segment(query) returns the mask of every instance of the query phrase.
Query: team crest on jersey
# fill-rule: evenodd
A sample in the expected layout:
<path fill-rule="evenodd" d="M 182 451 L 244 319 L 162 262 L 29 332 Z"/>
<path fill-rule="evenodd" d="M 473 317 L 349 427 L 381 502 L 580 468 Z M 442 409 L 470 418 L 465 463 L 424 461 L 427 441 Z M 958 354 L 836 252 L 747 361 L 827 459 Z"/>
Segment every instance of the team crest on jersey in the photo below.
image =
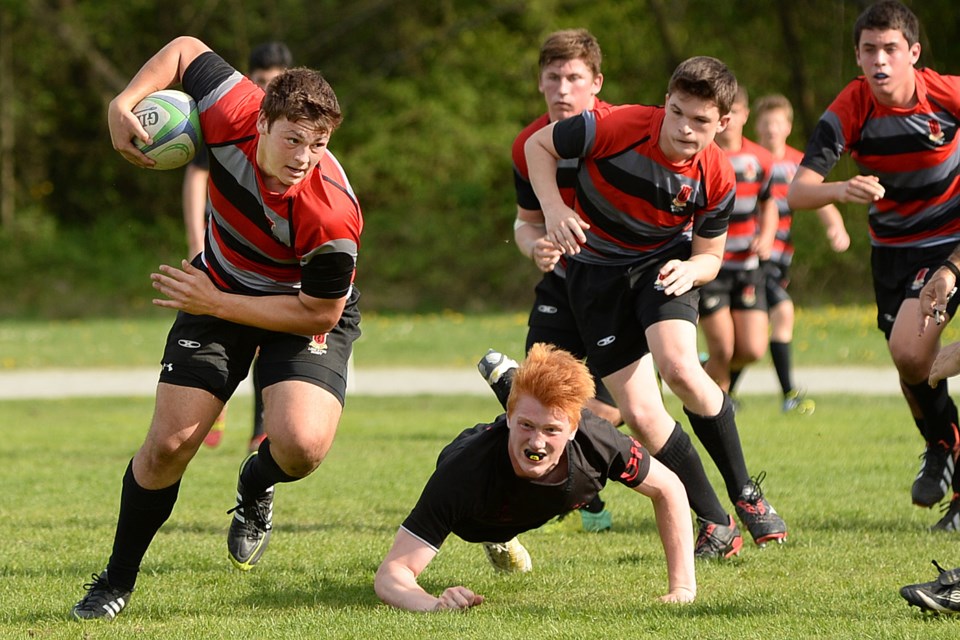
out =
<path fill-rule="evenodd" d="M 935 119 L 932 119 L 928 121 L 929 132 L 928 137 L 934 144 L 942 145 L 945 139 L 945 135 L 942 129 L 939 121 Z"/>
<path fill-rule="evenodd" d="M 929 268 L 924 267 L 917 272 L 911 285 L 911 290 L 920 290 L 924 285 L 926 281 L 929 272 Z"/>
<path fill-rule="evenodd" d="M 757 300 L 756 291 L 755 285 L 750 284 L 744 287 L 742 291 L 742 300 L 744 305 L 748 307 L 752 307 L 756 305 Z"/>
<path fill-rule="evenodd" d="M 681 185 L 680 189 L 671 204 L 671 212 L 676 213 L 680 212 L 686 207 L 693 190 L 690 185 Z"/>
<path fill-rule="evenodd" d="M 328 349 L 326 342 L 326 338 L 327 334 L 313 335 L 311 341 L 307 347 L 309 352 L 315 355 L 322 355 L 326 353 Z"/>
<path fill-rule="evenodd" d="M 743 168 L 743 179 L 747 182 L 755 182 L 757 178 L 758 174 L 757 167 L 753 162 L 748 162 Z"/>

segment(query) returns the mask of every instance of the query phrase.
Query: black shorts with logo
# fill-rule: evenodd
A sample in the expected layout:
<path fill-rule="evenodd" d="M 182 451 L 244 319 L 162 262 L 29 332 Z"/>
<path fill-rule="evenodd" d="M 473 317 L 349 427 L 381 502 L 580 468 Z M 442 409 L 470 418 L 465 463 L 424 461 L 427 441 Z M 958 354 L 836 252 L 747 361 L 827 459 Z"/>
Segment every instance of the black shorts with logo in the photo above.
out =
<path fill-rule="evenodd" d="M 354 287 L 337 325 L 326 335 L 304 336 L 266 330 L 230 322 L 211 316 L 200 316 L 179 312 L 168 336 L 161 365 L 160 382 L 203 389 L 225 402 L 231 397 L 240 383 L 248 374 L 255 355 L 258 376 L 263 389 L 280 381 L 300 380 L 325 388 L 344 404 L 347 381 L 347 366 L 353 343 L 360 335 L 359 291 Z"/>
<path fill-rule="evenodd" d="M 527 352 L 536 343 L 547 343 L 569 352 L 579 359 L 586 358 L 587 353 L 568 300 L 565 277 L 552 271 L 545 274 L 535 289 L 535 301 L 528 320 L 528 330 L 525 348 Z M 587 360 L 587 365 L 593 375 L 596 387 L 596 398 L 609 405 L 616 406 L 608 389 L 603 385 L 600 374 L 591 368 L 591 362 Z"/>
<path fill-rule="evenodd" d="M 957 245 L 952 241 L 942 244 L 924 248 L 872 247 L 871 262 L 874 292 L 877 305 L 877 326 L 889 340 L 896 317 L 904 300 L 919 297 L 920 290 Z M 947 310 L 950 317 L 954 317 L 960 301 L 960 296 L 955 295 L 948 301 Z"/>
<path fill-rule="evenodd" d="M 699 310 L 700 315 L 705 317 L 727 307 L 734 311 L 767 311 L 766 282 L 766 275 L 760 268 L 743 270 L 721 269 L 716 278 L 701 287 Z"/>
<path fill-rule="evenodd" d="M 772 261 L 764 261 L 761 265 L 761 269 L 764 273 L 766 279 L 765 286 L 768 308 L 771 309 L 781 303 L 792 299 L 787 290 L 790 281 L 789 274 L 789 265 L 779 263 Z"/>
<path fill-rule="evenodd" d="M 567 268 L 567 290 L 579 331 L 587 351 L 587 361 L 603 376 L 609 375 L 638 360 L 650 351 L 644 331 L 652 325 L 663 320 L 682 319 L 696 325 L 699 291 L 694 289 L 680 296 L 667 295 L 655 285 L 661 266 L 671 258 L 665 258 L 661 261 L 639 267 L 594 265 L 571 259 Z"/>

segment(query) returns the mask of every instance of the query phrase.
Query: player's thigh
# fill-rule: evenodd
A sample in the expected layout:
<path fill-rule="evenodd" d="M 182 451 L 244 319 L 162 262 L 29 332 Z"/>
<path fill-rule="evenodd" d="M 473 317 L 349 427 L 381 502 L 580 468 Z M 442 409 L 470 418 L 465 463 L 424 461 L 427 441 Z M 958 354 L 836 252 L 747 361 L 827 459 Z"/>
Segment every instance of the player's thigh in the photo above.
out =
<path fill-rule="evenodd" d="M 731 312 L 735 335 L 734 344 L 734 357 L 738 359 L 755 360 L 763 356 L 766 350 L 769 320 L 767 311 L 753 310 L 749 311 L 740 310 Z"/>
<path fill-rule="evenodd" d="M 918 298 L 907 298 L 902 302 L 891 331 L 888 346 L 892 358 L 903 380 L 909 384 L 917 384 L 926 380 L 939 347 L 941 333 L 946 325 L 937 326 L 930 322 L 921 337 L 917 329 L 920 314 Z"/>
<path fill-rule="evenodd" d="M 732 315 L 729 307 L 723 307 L 706 316 L 701 317 L 699 321 L 700 329 L 703 335 L 711 358 L 719 358 L 728 361 L 734 352 L 735 327 Z"/>

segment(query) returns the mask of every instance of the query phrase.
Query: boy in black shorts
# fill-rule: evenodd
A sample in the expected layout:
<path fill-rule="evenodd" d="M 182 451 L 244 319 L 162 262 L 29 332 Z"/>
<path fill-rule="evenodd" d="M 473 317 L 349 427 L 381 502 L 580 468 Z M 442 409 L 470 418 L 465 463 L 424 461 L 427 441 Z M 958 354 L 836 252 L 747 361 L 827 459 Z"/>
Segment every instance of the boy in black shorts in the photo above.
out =
<path fill-rule="evenodd" d="M 178 311 L 164 351 L 153 419 L 146 437 L 123 476 L 119 515 L 108 567 L 85 586 L 87 593 L 71 610 L 76 619 L 113 618 L 125 607 L 134 588 L 144 554 L 173 509 L 184 472 L 220 412 L 250 368 L 254 355 L 263 390 L 265 441 L 242 463 L 227 544 L 230 561 L 241 570 L 251 569 L 261 558 L 272 532 L 274 484 L 301 480 L 317 468 L 332 444 L 345 398 L 347 361 L 359 330 L 358 292 L 353 284 L 363 217 L 342 167 L 326 148 L 342 118 L 336 96 L 319 72 L 293 68 L 276 77 L 265 92 L 195 38 L 180 36 L 153 56 L 109 106 L 108 119 L 113 145 L 130 163 L 147 168 L 153 163 L 132 142 L 148 138 L 131 109 L 150 92 L 179 83 L 197 101 L 211 172 L 209 233 L 205 251 L 191 263 L 183 261 L 180 268 L 163 265 L 151 278 L 160 296 L 153 304 Z"/>
<path fill-rule="evenodd" d="M 681 400 L 695 432 L 723 474 L 728 496 L 757 544 L 786 538 L 786 525 L 762 494 L 759 477 L 751 479 L 743 456 L 731 401 L 701 367 L 696 344 L 698 287 L 713 279 L 719 269 L 736 188 L 733 168 L 713 139 L 726 124 L 737 87 L 736 78 L 719 59 L 697 56 L 679 64 L 669 83 L 666 107 L 627 105 L 598 109 L 554 123 L 536 132 L 525 145 L 530 177 L 544 213 L 548 237 L 568 254 L 567 291 L 591 366 L 602 374 L 625 420 L 652 454 L 681 478 L 701 527 L 695 550 L 699 557 L 728 557 L 739 552 L 743 537 L 715 494 L 690 439 L 666 410 L 650 362 L 652 358 L 664 381 Z M 560 159 L 580 158 L 575 209 L 564 204 L 555 176 Z"/>
<path fill-rule="evenodd" d="M 506 413 L 491 424 L 481 424 L 466 430 L 444 448 L 418 502 L 399 529 L 393 545 L 377 571 L 374 584 L 377 595 L 390 606 L 417 611 L 465 609 L 481 604 L 484 598 L 463 585 L 446 588 L 438 597 L 426 592 L 416 580 L 432 560 L 452 532 L 468 542 L 482 543 L 491 562 L 498 571 L 531 571 L 531 558 L 516 536 L 591 501 L 608 480 L 614 480 L 652 499 L 660 538 L 666 554 L 669 590 L 660 600 L 666 602 L 692 602 L 696 596 L 692 529 L 687 498 L 682 483 L 636 441 L 583 408 L 595 391 L 592 376 L 580 360 L 554 346 L 536 343 L 520 367 L 504 377 L 511 380 Z"/>

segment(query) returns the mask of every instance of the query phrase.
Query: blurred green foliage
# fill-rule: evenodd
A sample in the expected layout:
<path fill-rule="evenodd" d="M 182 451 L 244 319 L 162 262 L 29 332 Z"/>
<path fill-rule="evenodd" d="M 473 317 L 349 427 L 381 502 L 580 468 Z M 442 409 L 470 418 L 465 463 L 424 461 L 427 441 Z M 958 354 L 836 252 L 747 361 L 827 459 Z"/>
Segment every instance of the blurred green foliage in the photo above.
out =
<path fill-rule="evenodd" d="M 399 2 L 393 0 L 315 1 L 306 8 L 300 1 L 198 0 L 158 11 L 153 0 L 130 0 L 121 5 L 103 0 L 0 0 L 0 38 L 12 42 L 12 89 L 4 96 L 15 125 L 14 149 L 2 161 L 14 163 L 16 221 L 0 231 L 0 315 L 54 317 L 147 313 L 151 293 L 147 274 L 158 264 L 183 258 L 179 171 L 155 172 L 132 168 L 112 150 L 104 116 L 107 102 L 153 53 L 178 34 L 195 34 L 242 70 L 252 45 L 272 38 L 288 42 L 298 63 L 322 69 L 340 96 L 346 119 L 330 145 L 345 167 L 363 206 L 366 223 L 358 275 L 366 309 L 403 312 L 524 310 L 538 275 L 513 247 L 514 198 L 509 146 L 517 132 L 545 109 L 537 88 L 537 52 L 544 35 L 557 29 L 584 25 L 597 36 L 603 46 L 605 82 L 601 96 L 611 102 L 661 103 L 672 67 L 691 54 L 715 55 L 727 61 L 754 97 L 773 90 L 787 94 L 798 108 L 792 143 L 802 149 L 813 124 L 840 88 L 857 73 L 850 28 L 865 2 L 850 0 L 811 0 L 800 5 L 749 0 L 734 3 L 697 0 L 586 3 L 569 0 L 522 0 Z M 801 304 L 871 301 L 865 210 L 856 207 L 844 212 L 854 243 L 847 255 L 830 254 L 814 214 L 798 214 L 793 291 Z M 922 20 L 923 61 L 943 72 L 957 72 L 960 44 L 952 3 L 942 0 L 910 3 Z M 847 163 L 835 173 L 850 173 Z"/>

